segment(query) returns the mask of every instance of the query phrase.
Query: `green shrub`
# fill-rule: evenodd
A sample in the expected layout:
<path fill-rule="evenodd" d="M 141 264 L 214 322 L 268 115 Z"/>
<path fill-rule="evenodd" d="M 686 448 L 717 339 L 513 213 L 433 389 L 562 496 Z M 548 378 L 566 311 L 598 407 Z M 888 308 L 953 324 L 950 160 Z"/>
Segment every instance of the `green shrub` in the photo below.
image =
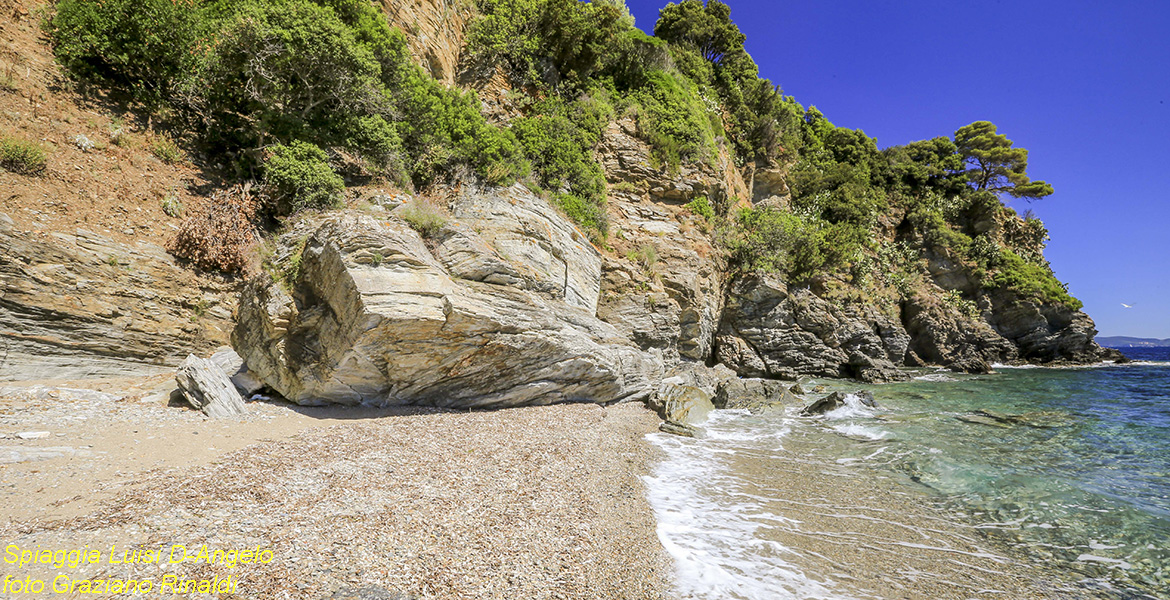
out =
<path fill-rule="evenodd" d="M 182 214 L 183 210 L 183 206 L 178 194 L 171 190 L 164 198 L 161 203 L 161 207 L 166 215 L 172 218 L 179 218 Z"/>
<path fill-rule="evenodd" d="M 26 175 L 38 175 L 44 173 L 47 167 L 47 154 L 41 146 L 33 142 L 6 135 L 0 135 L 0 166 L 15 173 Z"/>
<path fill-rule="evenodd" d="M 151 151 L 153 155 L 163 162 L 170 165 L 181 163 L 184 158 L 183 153 L 173 139 L 164 136 L 160 136 L 154 140 L 151 146 Z"/>
<path fill-rule="evenodd" d="M 1050 269 L 1026 261 L 1016 253 L 1008 249 L 1002 249 L 1000 260 L 989 277 L 984 282 L 985 287 L 1013 292 L 1022 299 L 1036 301 L 1043 304 L 1062 305 L 1077 311 L 1083 307 L 1083 303 L 1070 295 L 1065 285 L 1055 278 Z"/>
<path fill-rule="evenodd" d="M 684 78 L 662 70 L 649 74 L 647 85 L 634 92 L 630 97 L 642 107 L 638 114 L 638 134 L 652 146 L 652 156 L 658 164 L 676 171 L 682 162 L 708 162 L 712 160 L 715 146 L 710 113 L 699 99 L 699 92 Z"/>
<path fill-rule="evenodd" d="M 395 214 L 401 218 L 424 238 L 433 238 L 447 223 L 447 219 L 432 205 L 423 201 L 415 200 L 408 205 L 398 210 Z"/>
<path fill-rule="evenodd" d="M 741 210 L 736 221 L 721 233 L 721 241 L 729 250 L 739 269 L 746 272 L 777 272 L 785 275 L 792 281 L 802 281 L 821 273 L 828 273 L 842 268 L 857 257 L 869 235 L 868 231 L 846 224 L 834 224 L 816 220 L 808 222 L 789 212 L 766 206 Z"/>
<path fill-rule="evenodd" d="M 684 205 L 689 211 L 709 221 L 715 219 L 715 212 L 706 196 L 701 196 Z"/>
<path fill-rule="evenodd" d="M 512 130 L 534 166 L 540 187 L 558 191 L 553 195 L 572 219 L 584 228 L 594 230 L 604 236 L 607 229 L 605 210 L 605 182 L 603 170 L 593 156 L 591 138 L 596 138 L 567 117 L 559 115 L 538 115 L 515 120 Z"/>
<path fill-rule="evenodd" d="M 56 57 L 69 73 L 82 80 L 116 85 L 125 89 L 141 100 L 156 102 L 165 99 L 180 79 L 191 70 L 196 59 L 195 46 L 207 27 L 195 0 L 58 0 L 55 15 L 45 23 Z"/>
<path fill-rule="evenodd" d="M 306 208 L 329 208 L 339 206 L 345 181 L 330 166 L 326 153 L 318 147 L 306 142 L 295 141 L 287 145 L 277 145 L 270 149 L 263 166 L 265 181 L 272 197 L 276 202 L 277 214 L 290 214 Z"/>

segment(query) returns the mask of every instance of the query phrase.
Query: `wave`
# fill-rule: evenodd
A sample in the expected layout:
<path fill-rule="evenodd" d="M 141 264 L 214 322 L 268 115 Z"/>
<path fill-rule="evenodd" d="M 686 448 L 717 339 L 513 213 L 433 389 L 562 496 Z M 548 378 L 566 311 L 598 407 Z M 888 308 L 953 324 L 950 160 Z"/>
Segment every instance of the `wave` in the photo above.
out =
<path fill-rule="evenodd" d="M 786 559 L 797 551 L 758 535 L 759 531 L 786 524 L 784 517 L 770 513 L 763 504 L 767 500 L 748 492 L 745 485 L 723 461 L 740 450 L 757 447 L 760 439 L 781 438 L 789 432 L 786 426 L 761 426 L 749 440 L 730 432 L 738 427 L 722 427 L 722 423 L 746 417 L 727 410 L 732 414 L 713 414 L 703 438 L 682 438 L 666 434 L 651 434 L 647 438 L 667 455 L 656 467 L 652 476 L 645 477 L 648 499 L 655 513 L 659 540 L 675 562 L 675 581 L 679 597 L 688 599 L 791 600 L 801 599 L 824 600 L 844 598 L 828 584 L 814 579 Z"/>

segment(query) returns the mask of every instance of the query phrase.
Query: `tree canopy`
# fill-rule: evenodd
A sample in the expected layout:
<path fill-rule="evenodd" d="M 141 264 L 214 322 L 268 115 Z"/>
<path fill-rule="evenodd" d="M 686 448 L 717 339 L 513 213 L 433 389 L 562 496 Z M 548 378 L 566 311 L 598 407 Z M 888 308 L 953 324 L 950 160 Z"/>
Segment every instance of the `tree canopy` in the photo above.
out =
<path fill-rule="evenodd" d="M 704 58 L 716 65 L 720 66 L 740 58 L 745 54 L 743 46 L 746 37 L 732 21 L 730 17 L 730 7 L 719 0 L 709 0 L 704 7 L 702 0 L 684 0 L 678 4 L 670 3 L 660 11 L 660 16 L 654 31 L 655 36 L 676 44 L 687 44 L 698 50 Z"/>
<path fill-rule="evenodd" d="M 1026 174 L 1028 150 L 1013 147 L 1013 142 L 1004 135 L 997 133 L 996 125 L 987 121 L 977 121 L 955 131 L 955 144 L 961 157 L 968 168 L 964 173 L 977 190 L 985 190 L 997 193 L 1006 193 L 1016 198 L 1036 199 L 1051 195 L 1055 190 L 1044 181 L 1032 181 Z"/>

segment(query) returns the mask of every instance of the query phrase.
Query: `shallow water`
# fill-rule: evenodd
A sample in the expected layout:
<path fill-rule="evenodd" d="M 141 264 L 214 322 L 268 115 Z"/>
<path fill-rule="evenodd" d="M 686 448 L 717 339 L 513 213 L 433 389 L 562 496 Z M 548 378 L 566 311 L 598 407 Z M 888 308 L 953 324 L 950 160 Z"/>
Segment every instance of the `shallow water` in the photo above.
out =
<path fill-rule="evenodd" d="M 686 598 L 824 598 L 879 597 L 895 593 L 928 598 L 932 588 L 915 577 L 928 572 L 958 597 L 1004 580 L 1002 575 L 979 576 L 1004 564 L 1041 581 L 1035 586 L 1071 586 L 1057 597 L 1146 598 L 1170 598 L 1170 361 L 1170 354 L 1137 353 L 1138 364 L 1075 369 L 1001 368 L 994 375 L 970 376 L 924 371 L 911 383 L 871 387 L 882 408 L 873 411 L 855 402 L 820 419 L 799 418 L 796 406 L 780 414 L 758 417 L 737 411 L 718 411 L 705 428 L 706 437 L 695 440 L 663 435 L 651 436 L 668 456 L 647 483 L 660 526 L 660 538 L 677 561 L 680 591 Z M 890 564 L 842 565 L 839 559 L 884 561 L 881 549 L 893 546 L 919 554 L 890 557 Z M 864 580 L 881 570 L 900 573 L 888 581 Z M 854 496 L 865 496 L 864 510 L 847 510 Z M 931 531 L 914 531 L 926 519 L 940 519 Z M 804 517 L 812 504 L 819 508 L 814 519 Z"/>

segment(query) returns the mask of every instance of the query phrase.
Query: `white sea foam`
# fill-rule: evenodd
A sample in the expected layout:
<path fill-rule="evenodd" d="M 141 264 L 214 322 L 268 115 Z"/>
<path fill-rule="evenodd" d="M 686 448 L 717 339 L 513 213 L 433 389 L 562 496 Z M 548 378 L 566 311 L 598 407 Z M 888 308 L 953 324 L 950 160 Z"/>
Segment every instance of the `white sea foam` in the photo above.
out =
<path fill-rule="evenodd" d="M 824 418 L 828 420 L 840 420 L 862 418 L 873 418 L 878 412 L 873 408 L 865 405 L 857 395 L 851 394 L 847 394 L 844 399 L 844 405 L 836 409 L 829 411 L 824 414 Z"/>
<path fill-rule="evenodd" d="M 726 413 L 713 415 L 706 425 L 706 437 L 694 439 L 658 434 L 648 436 L 667 456 L 645 480 L 649 499 L 657 518 L 659 540 L 674 559 L 676 570 L 675 582 L 680 597 L 690 599 L 790 600 L 798 599 L 842 599 L 829 584 L 812 579 L 786 559 L 798 553 L 757 533 L 773 527 L 792 527 L 794 522 L 765 510 L 767 499 L 745 490 L 745 486 L 722 461 L 728 460 L 728 452 L 753 451 L 772 445 L 768 438 L 781 439 L 789 429 L 778 422 L 757 428 L 756 435 L 747 440 L 732 432 L 739 427 L 721 425 L 736 417 Z"/>
<path fill-rule="evenodd" d="M 845 424 L 843 425 L 833 425 L 832 429 L 843 435 L 853 438 L 858 438 L 876 441 L 893 437 L 892 433 L 878 428 L 855 424 Z"/>
<path fill-rule="evenodd" d="M 957 379 L 951 375 L 941 372 L 933 373 L 916 377 L 914 379 L 919 381 L 940 382 L 948 382 L 957 381 Z"/>

